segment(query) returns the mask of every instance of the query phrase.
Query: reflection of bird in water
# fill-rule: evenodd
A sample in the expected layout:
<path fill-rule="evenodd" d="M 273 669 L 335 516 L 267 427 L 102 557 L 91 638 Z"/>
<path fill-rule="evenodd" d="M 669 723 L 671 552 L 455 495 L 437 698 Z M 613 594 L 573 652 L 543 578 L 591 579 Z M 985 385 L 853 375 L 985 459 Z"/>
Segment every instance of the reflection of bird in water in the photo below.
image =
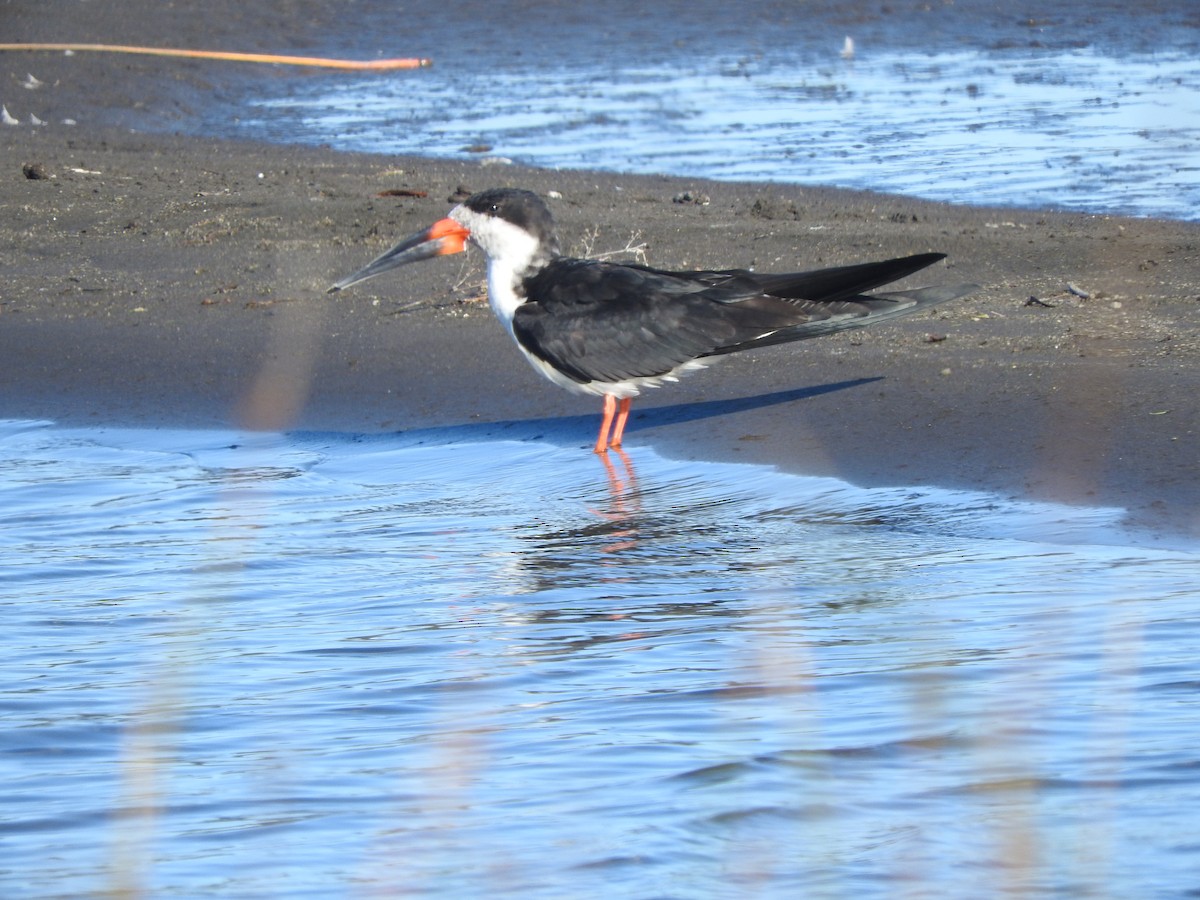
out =
<path fill-rule="evenodd" d="M 623 472 L 618 472 L 607 452 L 601 455 L 609 485 L 610 506 L 607 511 L 597 513 L 604 519 L 619 527 L 612 533 L 617 542 L 604 548 L 605 552 L 619 552 L 636 546 L 638 533 L 634 518 L 641 510 L 640 489 L 632 462 L 624 451 L 617 446 L 614 451 L 620 460 Z"/>
<path fill-rule="evenodd" d="M 974 285 L 942 286 L 872 295 L 862 294 L 913 273 L 945 257 L 936 253 L 792 274 L 759 274 L 744 270 L 677 272 L 562 256 L 550 211 L 538 196 L 525 190 L 493 189 L 474 194 L 426 230 L 408 238 L 360 270 L 333 285 L 331 293 L 409 262 L 462 251 L 469 239 L 488 255 L 489 303 L 535 370 L 567 390 L 604 397 L 604 415 L 594 451 L 620 448 L 632 396 L 705 366 L 728 353 L 826 335 L 901 316 L 965 295 L 975 289 Z"/>

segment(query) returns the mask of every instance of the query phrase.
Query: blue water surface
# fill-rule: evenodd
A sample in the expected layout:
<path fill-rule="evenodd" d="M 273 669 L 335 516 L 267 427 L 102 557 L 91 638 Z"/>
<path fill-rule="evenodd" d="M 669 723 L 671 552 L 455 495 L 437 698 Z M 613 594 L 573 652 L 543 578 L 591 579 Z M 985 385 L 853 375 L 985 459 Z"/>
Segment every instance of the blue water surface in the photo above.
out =
<path fill-rule="evenodd" d="M 1200 217 L 1200 59 L 1195 48 L 1133 53 L 1096 48 L 1062 49 L 929 47 L 921 50 L 868 46 L 844 60 L 831 40 L 823 59 L 780 46 L 749 55 L 730 55 L 723 44 L 692 46 L 661 59 L 615 65 L 606 57 L 586 56 L 560 62 L 534 53 L 495 67 L 486 54 L 474 65 L 446 65 L 390 77 L 354 75 L 279 83 L 274 93 L 249 97 L 233 127 L 242 135 L 285 142 L 326 143 L 342 149 L 398 154 L 509 160 L 540 166 L 861 188 L 962 204 L 1049 208 L 1194 220 Z"/>
<path fill-rule="evenodd" d="M 546 442 L 416 444 L 406 437 L 62 427 L 39 421 L 0 425 L 0 612 L 9 635 L 0 668 L 0 891 L 5 897 L 158 896 L 314 897 L 353 896 L 639 897 L 980 895 L 1169 896 L 1198 884 L 1200 549 L 1124 530 L 1121 509 L 1064 507 L 933 488 L 860 489 L 836 480 L 783 475 L 769 468 L 672 461 L 640 448 L 608 460 Z"/>

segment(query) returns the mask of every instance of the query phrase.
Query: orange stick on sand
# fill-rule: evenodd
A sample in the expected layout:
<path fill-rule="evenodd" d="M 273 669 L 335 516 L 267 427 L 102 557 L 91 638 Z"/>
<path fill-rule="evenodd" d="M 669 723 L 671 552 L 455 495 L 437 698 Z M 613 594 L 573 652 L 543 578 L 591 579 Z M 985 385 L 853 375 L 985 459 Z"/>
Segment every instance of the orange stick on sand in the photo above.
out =
<path fill-rule="evenodd" d="M 421 68 L 431 65 L 433 61 L 423 58 L 401 58 L 360 61 L 264 54 L 160 48 L 96 44 L 42 43 L 20 44 L 0 43 L 0 50 L 61 51 L 96 51 L 247 62 L 310 66 L 354 70 L 387 70 Z"/>

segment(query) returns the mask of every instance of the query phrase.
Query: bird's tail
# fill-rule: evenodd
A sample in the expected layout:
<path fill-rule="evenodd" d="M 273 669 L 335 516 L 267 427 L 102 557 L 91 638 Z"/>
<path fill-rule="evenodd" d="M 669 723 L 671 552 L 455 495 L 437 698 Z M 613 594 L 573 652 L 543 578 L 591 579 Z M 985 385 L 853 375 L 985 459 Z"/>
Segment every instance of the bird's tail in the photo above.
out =
<path fill-rule="evenodd" d="M 852 297 L 833 305 L 828 316 L 778 330 L 754 340 L 733 347 L 719 349 L 713 355 L 813 338 L 848 330 L 872 326 L 880 322 L 905 316 L 967 295 L 979 289 L 977 284 L 964 283 L 956 285 L 941 285 L 915 289 Z"/>

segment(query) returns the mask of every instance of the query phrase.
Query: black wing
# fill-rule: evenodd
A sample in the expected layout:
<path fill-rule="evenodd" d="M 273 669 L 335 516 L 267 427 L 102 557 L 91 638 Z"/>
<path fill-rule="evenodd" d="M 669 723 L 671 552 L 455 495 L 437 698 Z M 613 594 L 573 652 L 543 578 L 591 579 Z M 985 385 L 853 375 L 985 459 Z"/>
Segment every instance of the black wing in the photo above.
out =
<path fill-rule="evenodd" d="M 723 346 L 752 340 L 805 320 L 788 302 L 764 296 L 753 286 L 734 285 L 710 286 L 702 281 L 650 269 L 594 261 L 559 258 L 524 283 L 528 301 L 517 308 L 513 320 L 514 335 L 524 348 L 581 384 L 594 381 L 611 382 L 664 375 L 684 363 L 713 353 Z"/>
<path fill-rule="evenodd" d="M 976 284 L 949 285 L 865 296 L 865 292 L 901 279 L 945 258 L 943 253 L 927 253 L 877 262 L 827 268 L 797 273 L 759 274 L 744 270 L 718 270 L 698 272 L 671 272 L 675 276 L 693 278 L 711 287 L 749 293 L 753 291 L 789 301 L 799 321 L 774 332 L 744 341 L 725 344 L 713 350 L 710 355 L 720 355 L 747 349 L 818 337 L 846 330 L 866 327 L 964 296 L 978 289 Z"/>
<path fill-rule="evenodd" d="M 738 344 L 721 346 L 712 352 L 714 356 L 738 351 L 814 338 L 846 330 L 868 327 L 886 320 L 908 315 L 944 302 L 962 297 L 979 289 L 978 284 L 964 284 L 937 286 L 859 297 L 830 304 L 817 301 L 793 301 L 799 308 L 812 310 L 808 320 Z"/>
<path fill-rule="evenodd" d="M 885 261 L 789 274 L 761 275 L 743 270 L 668 272 L 641 266 L 559 258 L 524 283 L 529 300 L 517 309 L 513 321 L 514 334 L 526 349 L 580 383 L 660 376 L 691 360 L 863 327 L 970 293 L 974 284 L 865 296 L 861 293 L 904 277 L 945 257 L 932 253 Z"/>

